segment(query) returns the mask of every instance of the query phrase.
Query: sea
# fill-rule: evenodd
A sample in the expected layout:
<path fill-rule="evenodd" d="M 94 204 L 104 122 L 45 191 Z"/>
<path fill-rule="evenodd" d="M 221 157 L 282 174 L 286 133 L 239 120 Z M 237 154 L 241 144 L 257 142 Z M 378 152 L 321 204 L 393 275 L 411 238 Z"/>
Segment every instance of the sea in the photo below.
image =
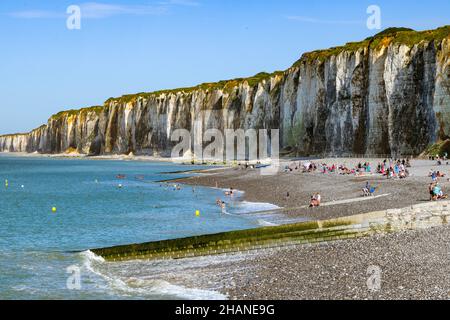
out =
<path fill-rule="evenodd" d="M 106 262 L 92 253 L 90 249 L 208 234 L 236 230 L 249 229 L 272 224 L 253 212 L 276 209 L 275 205 L 242 201 L 242 195 L 228 201 L 225 215 L 216 204 L 216 199 L 224 199 L 224 190 L 206 187 L 181 185 L 179 190 L 170 180 L 197 174 L 195 170 L 212 168 L 162 162 L 74 159 L 39 157 L 20 157 L 0 153 L 0 299 L 107 299 L 148 299 L 152 300 L 183 299 L 228 299 L 216 289 L 197 287 L 191 281 L 184 283 L 182 277 L 175 283 L 170 280 L 191 270 L 217 263 L 217 257 L 170 261 L 133 261 L 121 263 Z M 195 215 L 198 209 L 200 216 Z"/>

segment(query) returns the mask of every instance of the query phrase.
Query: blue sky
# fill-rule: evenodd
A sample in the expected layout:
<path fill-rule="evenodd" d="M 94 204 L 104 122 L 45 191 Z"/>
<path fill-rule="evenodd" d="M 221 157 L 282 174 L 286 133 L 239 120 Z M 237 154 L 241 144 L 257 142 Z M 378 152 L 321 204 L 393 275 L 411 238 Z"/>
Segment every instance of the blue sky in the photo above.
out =
<path fill-rule="evenodd" d="M 26 132 L 46 122 L 50 115 L 62 110 L 102 104 L 108 97 L 139 92 L 196 85 L 200 83 L 253 75 L 262 71 L 270 72 L 287 68 L 305 52 L 363 39 L 379 31 L 366 28 L 367 6 L 374 4 L 380 6 L 382 15 L 382 27 L 401 26 L 422 30 L 449 24 L 450 0 L 411 1 L 359 0 L 342 1 L 264 0 L 95 0 L 91 1 L 59 0 L 2 0 L 0 4 L 1 76 L 0 134 L 16 132 Z M 67 9 L 69 5 L 79 5 L 82 13 L 81 30 L 66 29 Z"/>

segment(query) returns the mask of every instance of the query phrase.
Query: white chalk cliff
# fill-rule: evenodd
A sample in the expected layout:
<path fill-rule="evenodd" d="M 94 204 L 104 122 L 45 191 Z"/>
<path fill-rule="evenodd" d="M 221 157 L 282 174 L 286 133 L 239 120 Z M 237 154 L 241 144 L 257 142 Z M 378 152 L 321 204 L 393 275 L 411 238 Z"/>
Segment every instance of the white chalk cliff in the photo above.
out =
<path fill-rule="evenodd" d="M 262 73 L 250 78 L 203 84 L 197 87 L 131 95 L 109 100 L 102 106 L 62 112 L 51 117 L 46 124 L 28 133 L 0 136 L 0 152 L 60 153 L 72 150 L 91 155 L 128 153 L 167 156 L 175 143 L 170 141 L 170 135 L 177 128 L 192 130 L 196 121 L 202 121 L 204 129 L 280 129 L 281 148 L 293 147 L 303 155 L 344 154 L 371 154 L 416 155 L 422 153 L 431 143 L 450 138 L 450 26 L 430 31 L 418 32 L 402 29 L 389 29 L 371 38 L 340 47 L 308 53 L 286 71 L 269 74 Z"/>

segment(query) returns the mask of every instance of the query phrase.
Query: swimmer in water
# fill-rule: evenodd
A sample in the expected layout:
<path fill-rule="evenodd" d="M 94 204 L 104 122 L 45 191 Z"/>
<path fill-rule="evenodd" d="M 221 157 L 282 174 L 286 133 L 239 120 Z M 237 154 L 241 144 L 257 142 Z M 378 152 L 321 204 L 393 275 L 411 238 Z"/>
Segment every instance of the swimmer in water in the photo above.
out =
<path fill-rule="evenodd" d="M 221 201 L 221 206 L 222 214 L 225 214 L 226 212 L 226 203 L 223 201 Z"/>
<path fill-rule="evenodd" d="M 220 207 L 222 210 L 222 214 L 225 213 L 226 205 L 226 203 L 220 199 L 217 199 L 216 201 L 216 205 Z"/>
<path fill-rule="evenodd" d="M 232 197 L 233 195 L 233 188 L 230 188 L 230 191 L 225 192 L 225 195 L 228 196 Z"/>

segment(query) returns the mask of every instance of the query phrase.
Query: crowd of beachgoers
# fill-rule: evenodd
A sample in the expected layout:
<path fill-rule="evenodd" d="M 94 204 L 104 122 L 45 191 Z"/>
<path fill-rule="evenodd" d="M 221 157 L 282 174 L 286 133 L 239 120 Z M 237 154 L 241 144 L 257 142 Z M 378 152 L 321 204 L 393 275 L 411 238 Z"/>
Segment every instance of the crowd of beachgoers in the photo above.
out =
<path fill-rule="evenodd" d="M 284 167 L 284 173 L 291 173 L 295 172 L 308 173 L 328 174 L 347 175 L 353 175 L 357 177 L 369 176 L 380 176 L 389 179 L 405 179 L 410 176 L 411 160 L 408 158 L 404 159 L 385 159 L 377 163 L 376 167 L 372 167 L 370 161 L 360 162 L 355 166 L 349 166 L 344 163 L 340 164 L 309 161 L 293 161 Z M 430 196 L 430 201 L 435 201 L 448 198 L 448 195 L 443 192 L 442 187 L 439 183 L 439 179 L 447 177 L 442 171 L 431 169 L 429 175 L 432 181 L 428 187 Z M 362 196 L 373 196 L 377 190 L 377 187 L 372 185 L 368 180 L 366 184 L 362 189 Z M 432 161 L 436 161 L 436 166 L 441 166 L 444 164 L 449 165 L 446 152 L 443 156 L 438 155 L 429 158 Z M 310 207 L 319 207 L 321 203 L 321 194 L 317 192 L 311 196 L 310 203 Z"/>
<path fill-rule="evenodd" d="M 391 206 L 390 200 L 398 198 L 407 205 L 419 201 L 418 197 L 432 201 L 442 200 L 447 198 L 445 191 L 450 180 L 446 178 L 446 168 L 449 164 L 446 153 L 442 156 L 436 155 L 427 160 L 422 159 L 402 158 L 388 158 L 384 159 L 364 158 L 357 159 L 345 158 L 337 158 L 281 161 L 281 169 L 276 175 L 262 176 L 258 169 L 267 166 L 260 163 L 251 164 L 243 162 L 234 164 L 233 168 L 209 171 L 205 178 L 197 177 L 181 183 L 192 183 L 211 186 L 223 190 L 223 195 L 215 201 L 224 214 L 229 203 L 236 201 L 237 190 L 244 190 L 245 198 L 260 202 L 272 203 L 285 208 L 299 208 L 306 207 L 317 208 L 325 206 L 330 212 L 330 203 L 342 201 L 356 202 L 361 197 L 369 197 L 374 198 L 366 205 L 358 204 L 359 211 L 363 211 L 363 206 L 369 210 L 377 210 L 378 207 Z M 414 197 L 399 196 L 410 189 L 402 187 L 406 184 L 415 186 Z M 333 188 L 328 184 L 333 182 L 338 184 L 342 183 L 346 187 Z M 317 209 L 310 212 L 319 212 L 324 211 Z M 214 180 L 207 177 L 213 174 Z M 303 215 L 309 213 L 302 210 Z"/>
<path fill-rule="evenodd" d="M 390 159 L 386 159 L 383 161 L 378 163 L 374 169 L 370 162 L 358 163 L 358 165 L 354 167 L 348 166 L 344 163 L 339 165 L 335 164 L 319 163 L 311 161 L 295 161 L 285 166 L 284 172 L 288 173 L 289 172 L 318 173 L 329 174 L 354 175 L 359 176 L 377 174 L 391 178 L 398 178 L 402 179 L 409 176 L 408 168 L 411 168 L 410 159 Z"/>

